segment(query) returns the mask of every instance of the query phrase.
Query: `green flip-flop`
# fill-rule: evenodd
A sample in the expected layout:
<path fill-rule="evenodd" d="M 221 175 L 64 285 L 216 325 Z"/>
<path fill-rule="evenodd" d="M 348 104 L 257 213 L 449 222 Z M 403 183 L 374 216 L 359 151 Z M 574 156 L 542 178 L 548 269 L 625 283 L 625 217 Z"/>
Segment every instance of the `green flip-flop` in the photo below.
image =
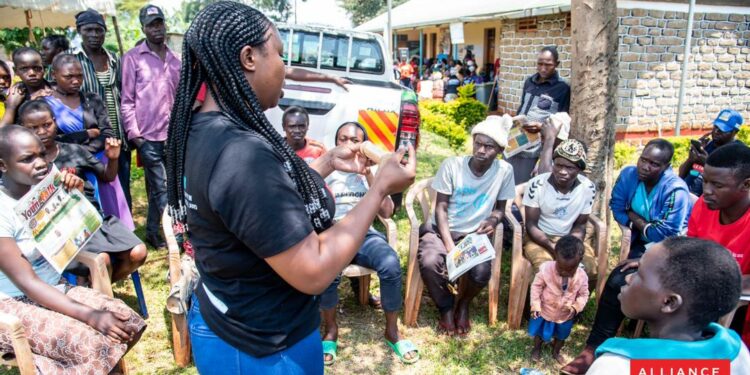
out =
<path fill-rule="evenodd" d="M 335 363 L 337 356 L 337 341 L 324 340 L 322 343 L 324 358 L 324 365 L 329 366 Z M 325 355 L 327 354 L 331 356 L 331 360 L 325 360 Z"/>
<path fill-rule="evenodd" d="M 411 341 L 407 340 L 401 340 L 394 344 L 388 340 L 385 340 L 388 345 L 394 352 L 399 358 L 402 363 L 407 364 L 413 364 L 419 360 L 419 352 L 417 348 Z M 413 352 L 414 354 L 412 358 L 410 359 L 405 358 L 404 355 L 409 352 Z"/>

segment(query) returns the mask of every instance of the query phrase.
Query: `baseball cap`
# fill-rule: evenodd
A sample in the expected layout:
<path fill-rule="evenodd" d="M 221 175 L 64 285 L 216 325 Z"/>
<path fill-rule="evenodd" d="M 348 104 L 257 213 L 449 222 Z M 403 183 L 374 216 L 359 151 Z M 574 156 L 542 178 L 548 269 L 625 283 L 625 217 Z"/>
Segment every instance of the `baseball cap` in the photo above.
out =
<path fill-rule="evenodd" d="M 88 8 L 88 9 L 79 13 L 75 15 L 76 23 L 76 28 L 89 24 L 98 24 L 106 29 L 106 24 L 102 15 L 94 9 Z"/>
<path fill-rule="evenodd" d="M 165 16 L 160 8 L 154 5 L 149 4 L 141 8 L 139 16 L 140 21 L 142 26 L 146 26 L 153 21 L 159 19 L 164 20 Z"/>
<path fill-rule="evenodd" d="M 714 121 L 713 124 L 717 127 L 723 132 L 730 132 L 739 129 L 742 125 L 744 121 L 740 113 L 732 109 L 723 109 Z"/>

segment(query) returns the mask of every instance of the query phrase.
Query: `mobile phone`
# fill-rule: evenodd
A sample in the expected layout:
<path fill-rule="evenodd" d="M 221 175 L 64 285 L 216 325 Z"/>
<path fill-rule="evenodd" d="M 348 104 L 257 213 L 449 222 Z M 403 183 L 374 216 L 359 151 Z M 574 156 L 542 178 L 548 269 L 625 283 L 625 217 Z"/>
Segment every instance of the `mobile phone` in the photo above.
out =
<path fill-rule="evenodd" d="M 691 139 L 690 142 L 693 147 L 698 150 L 702 150 L 703 146 L 703 145 L 700 141 L 693 139 Z"/>

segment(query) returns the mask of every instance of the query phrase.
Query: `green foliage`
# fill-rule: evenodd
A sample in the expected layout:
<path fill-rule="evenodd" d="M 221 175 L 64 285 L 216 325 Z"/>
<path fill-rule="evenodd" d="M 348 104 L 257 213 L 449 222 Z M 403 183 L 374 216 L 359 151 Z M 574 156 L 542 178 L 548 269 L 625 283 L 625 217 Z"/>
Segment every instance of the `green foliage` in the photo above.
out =
<path fill-rule="evenodd" d="M 457 124 L 461 125 L 468 132 L 472 127 L 486 118 L 487 110 L 487 106 L 477 100 L 470 98 L 459 98 L 459 99 L 446 103 L 436 100 L 421 101 L 419 105 L 430 111 L 443 115 L 447 117 Z"/>
<path fill-rule="evenodd" d="M 468 132 L 472 127 L 486 118 L 488 109 L 486 105 L 475 99 L 469 98 L 460 98 L 449 103 L 448 104 L 455 108 L 453 117 L 456 122 L 463 125 Z"/>
<path fill-rule="evenodd" d="M 669 137 L 665 139 L 674 145 L 675 151 L 672 161 L 673 168 L 678 168 L 688 158 L 690 147 L 690 140 L 694 137 Z"/>
<path fill-rule="evenodd" d="M 461 98 L 469 99 L 470 98 L 474 98 L 476 94 L 476 87 L 474 83 L 467 83 L 469 84 L 465 84 L 458 87 L 458 97 Z"/>
<path fill-rule="evenodd" d="M 421 122 L 421 128 L 441 136 L 447 139 L 450 147 L 455 150 L 461 150 L 466 141 L 468 135 L 464 128 L 460 123 L 456 123 L 453 117 L 453 113 L 455 113 L 455 109 L 447 106 L 446 104 L 438 101 L 422 101 L 419 103 Z"/>
<path fill-rule="evenodd" d="M 115 4 L 118 16 L 123 13 L 126 13 L 138 15 L 141 8 L 147 4 L 148 4 L 148 0 L 118 0 Z"/>
<path fill-rule="evenodd" d="M 737 136 L 737 139 L 747 145 L 750 145 L 750 126 L 742 126 Z"/>
<path fill-rule="evenodd" d="M 619 142 L 615 144 L 614 151 L 614 166 L 615 170 L 619 170 L 625 166 L 635 164 L 636 160 L 636 154 L 638 150 L 636 146 L 623 142 Z"/>
<path fill-rule="evenodd" d="M 24 28 L 0 29 L 0 44 L 5 50 L 7 55 L 10 56 L 15 49 L 26 46 L 33 47 L 39 50 L 41 40 L 47 35 L 55 34 L 68 36 L 69 40 L 72 36 L 72 32 L 63 28 L 44 28 L 34 27 L 32 31 L 35 39 L 33 42 L 29 40 L 29 27 Z"/>
<path fill-rule="evenodd" d="M 387 1 L 383 0 L 338 0 L 338 5 L 347 11 L 355 27 L 383 13 L 387 11 Z M 392 9 L 406 1 L 407 0 L 392 0 Z"/>

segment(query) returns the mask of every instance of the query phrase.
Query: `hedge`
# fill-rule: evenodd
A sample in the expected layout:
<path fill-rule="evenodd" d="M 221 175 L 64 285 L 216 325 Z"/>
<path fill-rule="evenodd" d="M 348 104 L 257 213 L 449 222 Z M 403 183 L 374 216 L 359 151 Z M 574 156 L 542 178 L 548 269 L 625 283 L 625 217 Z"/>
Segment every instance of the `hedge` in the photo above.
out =
<path fill-rule="evenodd" d="M 620 142 L 615 144 L 614 156 L 615 160 L 615 169 L 618 170 L 627 165 L 634 165 L 637 161 L 638 155 L 641 150 L 637 147 L 624 142 Z M 675 148 L 675 153 L 671 163 L 674 168 L 678 168 L 688 158 L 690 147 L 690 139 L 694 139 L 694 137 L 680 136 L 682 137 L 667 137 L 665 138 L 673 144 Z M 750 146 L 750 126 L 742 126 L 737 136 L 737 139 Z"/>
<path fill-rule="evenodd" d="M 419 102 L 419 106 L 422 125 L 424 129 L 444 137 L 448 140 L 450 147 L 456 150 L 461 150 L 468 136 L 468 133 L 473 126 L 486 118 L 487 108 L 483 103 L 471 98 L 459 98 L 455 100 L 447 103 L 437 100 L 423 100 Z"/>

